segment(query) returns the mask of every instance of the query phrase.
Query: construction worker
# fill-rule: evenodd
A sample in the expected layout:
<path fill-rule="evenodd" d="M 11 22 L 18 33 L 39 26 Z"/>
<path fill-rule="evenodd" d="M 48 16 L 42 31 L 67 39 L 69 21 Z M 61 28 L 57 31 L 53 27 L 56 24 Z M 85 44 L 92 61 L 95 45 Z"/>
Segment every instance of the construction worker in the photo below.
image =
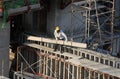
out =
<path fill-rule="evenodd" d="M 61 30 L 59 26 L 56 26 L 55 30 L 54 31 L 54 35 L 56 40 L 63 40 L 68 41 L 66 34 Z M 58 48 L 59 46 L 60 48 L 60 52 L 63 53 L 63 49 L 62 45 L 57 44 L 54 46 L 54 50 L 55 52 Z"/>

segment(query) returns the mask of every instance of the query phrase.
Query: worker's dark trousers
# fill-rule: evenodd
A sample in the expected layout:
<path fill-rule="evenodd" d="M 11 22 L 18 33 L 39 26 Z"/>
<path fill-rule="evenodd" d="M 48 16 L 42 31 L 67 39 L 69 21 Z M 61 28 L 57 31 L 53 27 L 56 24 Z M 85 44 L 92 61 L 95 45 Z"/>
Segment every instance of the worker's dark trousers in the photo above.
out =
<path fill-rule="evenodd" d="M 62 54 L 63 52 L 63 45 L 57 44 L 55 44 L 54 47 L 54 51 L 55 51 L 59 50 Z"/>
<path fill-rule="evenodd" d="M 54 47 L 54 51 L 55 51 L 59 50 L 62 54 L 64 50 L 63 45 L 57 44 L 55 44 Z M 64 38 L 62 39 L 57 38 L 59 39 L 57 40 L 66 40 Z"/>

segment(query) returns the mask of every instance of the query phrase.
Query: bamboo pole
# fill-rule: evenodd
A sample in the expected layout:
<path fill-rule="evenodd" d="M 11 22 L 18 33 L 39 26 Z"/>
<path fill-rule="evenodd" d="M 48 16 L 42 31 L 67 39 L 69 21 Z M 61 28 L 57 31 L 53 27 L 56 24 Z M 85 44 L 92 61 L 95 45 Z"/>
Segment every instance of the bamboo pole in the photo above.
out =
<path fill-rule="evenodd" d="M 114 37 L 113 39 L 114 29 L 114 12 L 115 14 L 114 10 L 115 6 L 114 3 L 115 5 L 115 0 L 113 0 L 112 5 L 112 13 L 111 17 L 112 15 L 111 22 L 111 35 L 112 33 L 111 38 L 111 50 L 109 51 L 113 52 L 113 48 L 112 45 L 113 47 L 113 43 Z M 111 54 L 112 54 L 112 53 L 111 52 Z"/>
<path fill-rule="evenodd" d="M 63 79 L 65 79 L 65 62 L 63 62 Z"/>
<path fill-rule="evenodd" d="M 70 79 L 70 64 L 68 64 L 68 79 Z"/>
<path fill-rule="evenodd" d="M 106 74 L 102 73 L 102 79 L 105 79 L 105 75 Z"/>
<path fill-rule="evenodd" d="M 61 79 L 61 61 L 59 61 L 59 79 Z"/>
<path fill-rule="evenodd" d="M 89 70 L 89 79 L 91 79 L 91 70 Z"/>
<path fill-rule="evenodd" d="M 100 73 L 98 73 L 98 79 L 100 79 Z"/>
<path fill-rule="evenodd" d="M 51 59 L 51 65 L 50 69 L 51 71 L 53 66 L 52 62 L 53 62 L 51 57 L 50 61 Z M 52 77 L 52 73 L 50 73 L 51 78 Z"/>
<path fill-rule="evenodd" d="M 79 67 L 77 66 L 76 65 L 77 69 L 77 73 L 76 78 L 79 79 Z"/>
<path fill-rule="evenodd" d="M 72 79 L 75 79 L 74 74 L 74 65 L 72 65 Z"/>
<path fill-rule="evenodd" d="M 43 74 L 45 74 L 46 65 L 45 64 L 46 60 L 45 59 L 45 55 L 44 57 L 43 61 L 44 59 L 43 66 Z"/>
<path fill-rule="evenodd" d="M 40 61 L 39 64 L 40 68 L 39 66 L 39 73 L 42 73 L 42 66 L 41 68 L 42 61 Z M 42 60 L 41 54 L 40 56 L 39 54 L 39 59 Z"/>
<path fill-rule="evenodd" d="M 55 74 L 55 78 L 57 78 L 57 60 L 55 59 L 54 58 L 55 62 L 55 72 L 54 70 Z"/>
<path fill-rule="evenodd" d="M 46 75 L 48 75 L 48 56 L 46 58 Z M 46 51 L 47 53 L 48 54 L 48 51 Z"/>

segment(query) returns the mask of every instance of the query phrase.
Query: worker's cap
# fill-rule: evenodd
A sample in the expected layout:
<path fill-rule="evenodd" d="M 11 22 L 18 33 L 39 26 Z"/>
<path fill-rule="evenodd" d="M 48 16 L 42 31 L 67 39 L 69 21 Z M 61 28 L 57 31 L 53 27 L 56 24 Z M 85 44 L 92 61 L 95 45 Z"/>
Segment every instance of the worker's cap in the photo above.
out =
<path fill-rule="evenodd" d="M 60 30 L 60 27 L 58 26 L 57 25 L 55 29 L 56 31 Z"/>

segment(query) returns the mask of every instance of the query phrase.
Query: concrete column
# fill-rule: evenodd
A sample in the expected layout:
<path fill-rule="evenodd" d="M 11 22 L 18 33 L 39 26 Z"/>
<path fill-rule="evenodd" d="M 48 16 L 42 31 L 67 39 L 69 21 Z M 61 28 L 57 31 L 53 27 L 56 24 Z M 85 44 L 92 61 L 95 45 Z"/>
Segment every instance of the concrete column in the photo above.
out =
<path fill-rule="evenodd" d="M 115 20 L 116 24 L 115 22 L 116 26 L 120 25 L 120 21 L 119 23 L 120 19 L 119 20 L 120 15 L 120 0 L 115 0 L 115 15 L 116 19 Z"/>
<path fill-rule="evenodd" d="M 0 17 L 0 75 L 2 75 L 8 77 L 9 75 L 9 50 L 10 36 L 10 25 L 9 21 L 6 25 L 6 27 L 2 29 L 2 20 Z M 2 64 L 3 62 L 3 66 Z M 2 66 L 4 67 L 1 67 Z"/>

